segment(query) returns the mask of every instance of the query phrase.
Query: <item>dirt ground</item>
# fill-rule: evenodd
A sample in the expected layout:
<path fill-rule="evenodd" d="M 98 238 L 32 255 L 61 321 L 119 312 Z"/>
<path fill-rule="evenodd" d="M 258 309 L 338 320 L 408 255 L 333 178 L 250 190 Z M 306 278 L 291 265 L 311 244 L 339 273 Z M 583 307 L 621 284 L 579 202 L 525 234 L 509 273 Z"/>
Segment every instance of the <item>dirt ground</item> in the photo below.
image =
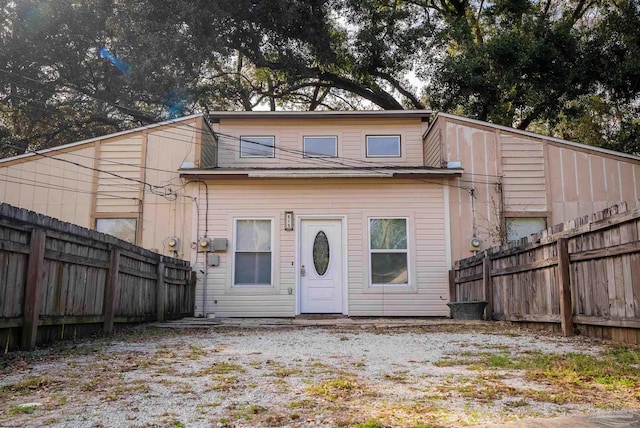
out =
<path fill-rule="evenodd" d="M 546 417 L 618 409 L 640 409 L 640 349 L 622 347 L 583 338 L 565 338 L 506 327 L 454 326 L 381 329 L 353 328 L 286 327 L 266 329 L 217 328 L 194 330 L 138 328 L 107 338 L 62 343 L 33 352 L 3 355 L 0 366 L 0 426 L 113 427 L 287 427 L 328 426 L 369 428 L 384 427 L 446 427 L 503 422 L 528 417 Z"/>

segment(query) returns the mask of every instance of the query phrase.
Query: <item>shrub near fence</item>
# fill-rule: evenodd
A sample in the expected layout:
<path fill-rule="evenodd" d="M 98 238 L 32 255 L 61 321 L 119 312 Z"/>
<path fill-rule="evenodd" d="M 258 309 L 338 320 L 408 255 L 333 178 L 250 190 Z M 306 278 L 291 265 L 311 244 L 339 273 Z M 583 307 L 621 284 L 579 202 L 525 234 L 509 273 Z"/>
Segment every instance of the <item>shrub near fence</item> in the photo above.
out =
<path fill-rule="evenodd" d="M 36 344 L 71 336 L 78 336 L 101 331 L 112 333 L 115 323 L 130 323 L 179 318 L 194 314 L 195 278 L 187 261 L 166 257 L 108 235 L 5 204 L 0 204 L 0 339 L 5 351 L 12 349 L 33 349 Z"/>
<path fill-rule="evenodd" d="M 450 275 L 450 292 L 452 301 L 488 300 L 485 318 L 518 322 L 533 326 L 548 328 L 570 335 L 577 331 L 582 334 L 640 345 L 640 209 L 627 211 L 626 204 L 622 203 L 603 211 L 558 225 L 507 246 L 495 247 L 469 258 L 456 261 Z"/>

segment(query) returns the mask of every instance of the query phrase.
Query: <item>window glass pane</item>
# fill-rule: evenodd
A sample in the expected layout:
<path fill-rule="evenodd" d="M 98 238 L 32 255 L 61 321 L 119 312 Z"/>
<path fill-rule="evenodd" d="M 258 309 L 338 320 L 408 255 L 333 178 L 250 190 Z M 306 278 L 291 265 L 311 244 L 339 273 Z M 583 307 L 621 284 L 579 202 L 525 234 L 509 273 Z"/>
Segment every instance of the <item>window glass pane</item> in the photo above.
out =
<path fill-rule="evenodd" d="M 372 284 L 408 284 L 407 253 L 371 253 Z"/>
<path fill-rule="evenodd" d="M 337 157 L 337 137 L 304 137 L 304 152 L 305 156 L 310 157 L 320 156 L 323 157 Z"/>
<path fill-rule="evenodd" d="M 506 218 L 507 239 L 510 241 L 516 240 L 539 232 L 547 228 L 546 218 Z"/>
<path fill-rule="evenodd" d="M 241 137 L 241 150 L 240 157 L 274 157 L 274 137 L 246 136 L 248 137 Z"/>
<path fill-rule="evenodd" d="M 370 219 L 370 241 L 371 249 L 407 249 L 407 240 L 406 219 Z"/>
<path fill-rule="evenodd" d="M 245 253 L 239 252 L 235 254 L 235 284 L 240 285 L 246 284 L 261 285 L 271 285 L 271 252 L 249 253 Z"/>
<path fill-rule="evenodd" d="M 377 156 L 400 157 L 400 136 L 367 136 L 367 145 L 366 150 L 367 156 Z"/>
<path fill-rule="evenodd" d="M 96 229 L 97 231 L 111 235 L 128 242 L 135 244 L 136 238 L 136 230 L 137 220 L 129 218 L 115 218 L 111 219 L 96 219 Z"/>
<path fill-rule="evenodd" d="M 328 238 L 324 232 L 320 230 L 314 239 L 313 250 L 312 252 L 313 256 L 314 265 L 316 272 L 319 276 L 323 276 L 326 272 L 328 268 L 330 260 L 330 250 Z"/>
<path fill-rule="evenodd" d="M 250 252 L 257 251 L 271 251 L 271 220 L 237 220 L 236 245 L 236 251 L 246 251 Z"/>

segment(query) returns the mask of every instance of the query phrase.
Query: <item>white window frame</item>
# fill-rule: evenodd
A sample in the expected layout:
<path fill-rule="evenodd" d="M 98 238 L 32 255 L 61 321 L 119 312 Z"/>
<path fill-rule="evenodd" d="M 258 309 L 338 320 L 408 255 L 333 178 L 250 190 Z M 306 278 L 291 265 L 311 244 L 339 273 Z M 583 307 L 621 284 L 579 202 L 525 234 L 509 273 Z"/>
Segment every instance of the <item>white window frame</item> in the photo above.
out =
<path fill-rule="evenodd" d="M 271 135 L 247 135 L 243 136 L 240 136 L 240 149 L 239 154 L 240 158 L 275 158 L 275 136 Z M 273 145 L 271 148 L 271 155 L 253 155 L 243 154 L 243 143 L 246 142 L 246 143 L 259 144 L 252 141 L 252 139 L 257 139 L 260 138 L 268 138 L 273 141 Z"/>
<path fill-rule="evenodd" d="M 401 135 L 397 134 L 391 134 L 387 135 L 367 135 L 365 139 L 365 154 L 367 158 L 398 158 L 402 157 L 402 148 Z M 393 137 L 397 137 L 398 141 L 398 153 L 391 155 L 377 155 L 369 153 L 369 139 L 377 137 L 382 137 L 386 138 Z"/>
<path fill-rule="evenodd" d="M 308 158 L 333 158 L 338 157 L 338 137 L 329 135 L 325 136 L 319 135 L 312 136 L 303 136 L 303 157 Z M 312 138 L 333 139 L 334 143 L 334 155 L 313 154 L 307 153 L 306 146 L 307 139 L 314 139 Z"/>
<path fill-rule="evenodd" d="M 269 217 L 238 217 L 233 219 L 233 249 L 232 272 L 232 287 L 244 288 L 245 287 L 264 287 L 266 288 L 275 286 L 274 285 L 274 219 Z M 270 284 L 236 284 L 235 272 L 236 272 L 237 234 L 237 225 L 238 221 L 242 221 L 247 220 L 270 221 L 270 236 L 271 240 L 270 244 L 271 264 L 270 262 L 271 269 Z"/>
<path fill-rule="evenodd" d="M 399 288 L 397 287 L 409 288 L 411 284 L 410 247 L 411 249 L 410 236 L 410 225 L 408 217 L 386 216 L 367 217 L 368 243 L 369 278 L 369 287 L 390 287 Z M 373 271 L 372 254 L 376 253 L 402 253 L 406 254 L 407 268 L 407 284 L 373 284 Z M 371 249 L 371 220 L 405 220 L 406 230 L 405 230 L 407 242 L 407 249 Z"/>

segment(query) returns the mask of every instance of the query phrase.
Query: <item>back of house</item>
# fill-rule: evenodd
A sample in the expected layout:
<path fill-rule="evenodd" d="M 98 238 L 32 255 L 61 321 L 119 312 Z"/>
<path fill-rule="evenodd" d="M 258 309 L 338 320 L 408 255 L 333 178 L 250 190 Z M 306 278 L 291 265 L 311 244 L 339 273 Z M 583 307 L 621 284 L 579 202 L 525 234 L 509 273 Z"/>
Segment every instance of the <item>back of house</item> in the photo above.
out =
<path fill-rule="evenodd" d="M 97 139 L 0 161 L 0 198 L 9 203 L 122 236 L 151 249 L 190 260 L 198 277 L 195 315 L 225 317 L 288 317 L 308 313 L 332 313 L 353 316 L 448 316 L 448 272 L 454 260 L 470 255 L 502 240 L 513 239 L 624 200 L 633 207 L 638 201 L 640 158 L 454 116 L 423 111 L 323 112 L 223 112 L 180 119 Z"/>

